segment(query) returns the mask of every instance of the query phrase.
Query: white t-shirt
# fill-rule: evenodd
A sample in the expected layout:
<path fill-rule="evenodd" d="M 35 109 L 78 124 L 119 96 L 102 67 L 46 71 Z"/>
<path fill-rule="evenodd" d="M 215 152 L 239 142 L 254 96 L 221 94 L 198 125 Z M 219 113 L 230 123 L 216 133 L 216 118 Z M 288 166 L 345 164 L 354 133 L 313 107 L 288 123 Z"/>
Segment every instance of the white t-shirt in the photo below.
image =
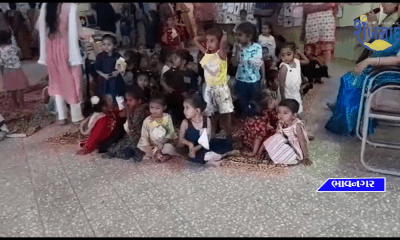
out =
<path fill-rule="evenodd" d="M 276 46 L 275 38 L 271 35 L 269 37 L 263 36 L 261 33 L 259 36 L 258 43 L 264 48 L 268 48 L 268 52 L 270 57 L 274 57 L 275 56 L 275 52 Z"/>

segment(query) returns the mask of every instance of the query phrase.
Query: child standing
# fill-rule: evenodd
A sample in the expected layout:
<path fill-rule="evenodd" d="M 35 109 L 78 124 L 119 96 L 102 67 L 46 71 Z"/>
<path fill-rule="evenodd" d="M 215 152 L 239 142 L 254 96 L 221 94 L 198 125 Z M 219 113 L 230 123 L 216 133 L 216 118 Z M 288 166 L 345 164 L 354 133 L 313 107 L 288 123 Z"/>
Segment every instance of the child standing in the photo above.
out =
<path fill-rule="evenodd" d="M 240 15 L 240 19 L 239 23 L 236 24 L 232 31 L 234 33 L 236 33 L 237 27 L 242 23 L 246 22 L 247 20 L 247 11 L 245 9 L 241 9 L 239 13 Z"/>
<path fill-rule="evenodd" d="M 121 74 L 115 67 L 117 60 L 122 56 L 114 49 L 116 48 L 117 40 L 115 37 L 109 34 L 105 34 L 102 39 L 103 51 L 97 56 L 95 64 L 95 69 L 99 76 L 99 80 L 97 89 L 96 94 L 99 95 L 111 94 L 114 102 L 116 97 L 125 95 L 125 83 Z"/>
<path fill-rule="evenodd" d="M 164 112 L 167 108 L 166 99 L 161 95 L 156 95 L 151 98 L 149 107 L 151 115 L 146 118 L 143 123 L 141 133 L 141 137 L 138 144 L 138 148 L 145 153 L 144 159 L 152 159 L 158 162 L 163 162 L 169 159 L 173 156 L 180 156 L 176 151 L 174 146 L 172 145 L 177 138 L 171 117 L 170 115 Z"/>
<path fill-rule="evenodd" d="M 224 139 L 211 139 L 211 120 L 202 114 L 205 109 L 207 104 L 199 94 L 194 94 L 184 99 L 184 114 L 186 118 L 181 125 L 179 135 L 179 142 L 178 147 L 182 148 L 186 145 L 189 148 L 179 149 L 182 150 L 182 155 L 188 155 L 190 161 L 203 164 L 209 164 L 215 166 L 221 165 L 218 161 L 227 156 L 237 155 L 239 151 L 232 151 L 232 144 Z M 208 143 L 209 143 L 209 150 L 205 149 L 202 145 L 198 143 L 200 137 L 204 132 L 206 131 Z"/>
<path fill-rule="evenodd" d="M 27 78 L 21 66 L 20 60 L 17 53 L 18 53 L 19 49 L 16 44 L 16 42 L 11 40 L 12 36 L 10 31 L 0 31 L 0 68 L 3 79 L 3 87 L 4 91 L 11 91 L 11 96 L 13 103 L 16 107 L 23 107 L 24 103 L 24 96 L 23 89 L 29 87 L 29 83 Z"/>
<path fill-rule="evenodd" d="M 113 158 L 115 157 L 125 159 L 127 160 L 132 158 L 136 162 L 142 161 L 143 153 L 137 147 L 140 138 L 141 130 L 144 121 L 146 117 L 150 114 L 148 110 L 148 104 L 143 104 L 143 98 L 139 92 L 135 90 L 132 90 L 127 92 L 125 96 L 126 100 L 124 111 L 126 117 L 126 121 L 124 124 L 124 129 L 127 134 L 119 141 L 109 147 L 107 152 L 101 156 L 107 158 Z"/>
<path fill-rule="evenodd" d="M 179 58 L 180 58 L 181 62 L 179 69 L 180 73 L 184 76 L 185 90 L 186 94 L 191 95 L 196 92 L 200 92 L 200 87 L 198 83 L 198 74 L 193 70 L 188 67 L 189 63 L 193 62 L 193 57 L 188 50 L 184 49 L 180 50 L 179 49 L 176 53 Z"/>
<path fill-rule="evenodd" d="M 253 101 L 253 96 L 259 92 L 261 82 L 265 81 L 265 71 L 262 56 L 262 48 L 260 44 L 256 43 L 257 39 L 255 26 L 248 22 L 246 22 L 239 25 L 237 29 L 237 38 L 239 45 L 234 53 L 233 64 L 238 67 L 236 75 L 237 81 L 235 87 L 235 91 L 239 108 L 238 111 L 242 116 L 250 116 L 254 115 L 254 108 L 249 104 Z"/>
<path fill-rule="evenodd" d="M 273 162 L 277 164 L 293 165 L 303 161 L 305 165 L 309 165 L 312 163 L 309 157 L 307 132 L 303 123 L 296 115 L 299 109 L 299 103 L 293 99 L 284 99 L 279 103 L 278 110 L 278 117 L 279 121 L 277 131 L 277 133 L 266 140 L 263 144 L 265 148 L 260 148 L 260 156 L 265 149 Z"/>
<path fill-rule="evenodd" d="M 204 55 L 200 63 L 204 71 L 204 78 L 206 83 L 206 87 L 203 93 L 204 99 L 207 103 L 207 106 L 205 112 L 209 117 L 213 115 L 212 124 L 212 137 L 215 133 L 218 122 L 218 118 L 222 118 L 220 123 L 224 128 L 228 138 L 232 138 L 232 126 L 231 113 L 233 112 L 234 108 L 232 101 L 231 93 L 227 81 L 227 57 L 226 53 L 227 37 L 220 28 L 212 28 L 207 30 L 205 35 L 206 47 L 203 46 L 200 42 L 200 37 L 196 37 L 194 40 L 196 45 Z M 220 117 L 213 113 L 219 112 Z"/>
<path fill-rule="evenodd" d="M 174 15 L 169 15 L 171 16 L 168 16 L 166 21 L 164 24 L 162 32 L 161 42 L 162 46 L 163 46 L 171 50 L 175 50 L 184 48 L 184 34 L 180 27 L 178 26 Z"/>
<path fill-rule="evenodd" d="M 302 114 L 303 110 L 302 101 L 300 92 L 300 88 L 302 83 L 301 74 L 301 62 L 308 63 L 308 61 L 304 60 L 300 61 L 300 60 L 294 57 L 296 53 L 296 46 L 293 42 L 289 42 L 284 44 L 281 49 L 280 55 L 282 62 L 279 67 L 279 87 L 282 100 L 287 98 L 294 99 L 299 103 L 299 114 Z"/>
<path fill-rule="evenodd" d="M 263 54 L 266 56 L 266 59 L 271 59 L 275 61 L 276 61 L 276 53 L 275 55 L 276 48 L 276 44 L 275 39 L 273 35 L 273 30 L 272 25 L 268 22 L 264 22 L 262 25 L 262 29 L 261 34 L 258 38 L 258 42 L 262 47 Z"/>
<path fill-rule="evenodd" d="M 101 146 L 101 144 L 107 141 L 112 135 L 117 126 L 117 120 L 114 114 L 110 114 L 110 109 L 112 109 L 112 100 L 105 95 L 99 96 L 94 95 L 90 100 L 91 108 L 90 110 L 91 112 L 90 116 L 83 121 L 80 126 L 80 130 L 82 134 L 86 136 L 79 144 L 80 151 L 78 150 L 77 154 L 88 154 L 92 152 L 97 148 Z"/>

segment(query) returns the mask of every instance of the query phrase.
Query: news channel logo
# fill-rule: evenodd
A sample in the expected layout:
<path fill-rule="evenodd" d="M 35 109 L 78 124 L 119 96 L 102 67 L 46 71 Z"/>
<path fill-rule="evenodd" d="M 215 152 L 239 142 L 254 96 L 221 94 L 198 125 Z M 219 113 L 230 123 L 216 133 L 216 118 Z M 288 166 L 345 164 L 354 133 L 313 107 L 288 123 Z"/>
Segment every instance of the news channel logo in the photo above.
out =
<path fill-rule="evenodd" d="M 376 27 L 370 28 L 372 27 L 367 26 L 367 15 L 361 15 L 360 19 L 356 19 L 354 23 L 355 30 L 354 32 L 359 42 L 366 48 L 373 51 L 383 51 L 393 46 L 387 41 L 396 42 L 400 39 L 400 27 Z M 366 42 L 366 37 L 369 37 L 369 39 L 376 39 L 371 43 Z M 361 38 L 359 37 L 361 33 Z"/>

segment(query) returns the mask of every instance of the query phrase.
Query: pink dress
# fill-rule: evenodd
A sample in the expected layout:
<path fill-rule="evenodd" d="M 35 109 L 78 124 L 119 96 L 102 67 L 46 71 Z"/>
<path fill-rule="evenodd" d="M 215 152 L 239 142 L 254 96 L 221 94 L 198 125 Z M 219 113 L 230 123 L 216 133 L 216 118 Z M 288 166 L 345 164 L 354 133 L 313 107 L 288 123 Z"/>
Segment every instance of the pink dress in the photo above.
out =
<path fill-rule="evenodd" d="M 69 3 L 62 3 L 59 18 L 59 26 L 58 30 L 51 38 L 47 37 L 46 42 L 46 58 L 49 76 L 49 95 L 53 96 L 55 95 L 59 95 L 69 104 L 76 104 L 80 102 L 81 96 L 80 92 L 81 84 L 81 66 L 69 66 L 69 55 L 68 32 L 68 20 L 71 4 Z"/>

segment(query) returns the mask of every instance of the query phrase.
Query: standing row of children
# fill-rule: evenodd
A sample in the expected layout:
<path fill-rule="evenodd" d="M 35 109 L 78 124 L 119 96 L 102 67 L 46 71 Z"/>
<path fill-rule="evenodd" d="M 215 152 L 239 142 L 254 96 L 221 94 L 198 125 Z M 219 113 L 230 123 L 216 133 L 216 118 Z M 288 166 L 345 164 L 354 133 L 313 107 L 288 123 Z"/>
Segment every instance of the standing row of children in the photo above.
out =
<path fill-rule="evenodd" d="M 285 43 L 279 47 L 279 72 L 273 67 L 278 56 L 269 54 L 272 27 L 268 24 L 264 24 L 261 39 L 266 38 L 264 48 L 258 43 L 255 26 L 247 21 L 237 26 L 236 31 L 237 42 L 230 57 L 226 34 L 218 28 L 213 28 L 206 31 L 205 36 L 195 38 L 196 45 L 204 55 L 200 61 L 201 69 L 204 73 L 204 79 L 198 78 L 198 74 L 189 66 L 193 58 L 187 50 L 182 49 L 169 52 L 157 46 L 150 57 L 150 64 L 147 55 L 142 47 L 137 53 L 128 51 L 125 55 L 128 67 L 124 73 L 115 70 L 115 63 L 120 56 L 115 50 L 115 38 L 109 35 L 103 37 L 103 52 L 97 56 L 95 67 L 96 88 L 96 95 L 92 97 L 90 102 L 91 108 L 87 120 L 82 123 L 81 131 L 88 136 L 80 143 L 80 154 L 90 153 L 97 147 L 106 157 L 120 157 L 137 161 L 150 158 L 163 162 L 174 156 L 185 157 L 194 162 L 218 165 L 223 157 L 240 154 L 239 150 L 233 150 L 233 141 L 239 141 L 251 150 L 244 153 L 248 156 L 264 157 L 266 151 L 273 163 L 296 164 L 302 161 L 306 164 L 310 164 L 308 149 L 308 138 L 304 125 L 301 120 L 303 109 L 300 91 L 301 81 L 301 64 L 309 64 L 306 55 L 299 53 L 303 60 L 295 59 L 296 49 L 295 43 Z M 233 139 L 232 115 L 234 111 L 239 115 L 241 126 L 237 134 L 238 138 Z M 228 84 L 228 70 L 230 61 L 236 69 L 234 84 Z M 224 129 L 227 135 L 226 139 L 214 139 L 219 125 Z M 127 80 L 129 70 L 136 81 L 131 82 Z M 125 97 L 124 104 L 116 104 L 121 97 Z M 266 69 L 266 60 L 274 62 Z M 174 126 L 180 126 L 178 138 Z M 161 60 L 161 64 L 157 62 L 157 57 Z"/>

